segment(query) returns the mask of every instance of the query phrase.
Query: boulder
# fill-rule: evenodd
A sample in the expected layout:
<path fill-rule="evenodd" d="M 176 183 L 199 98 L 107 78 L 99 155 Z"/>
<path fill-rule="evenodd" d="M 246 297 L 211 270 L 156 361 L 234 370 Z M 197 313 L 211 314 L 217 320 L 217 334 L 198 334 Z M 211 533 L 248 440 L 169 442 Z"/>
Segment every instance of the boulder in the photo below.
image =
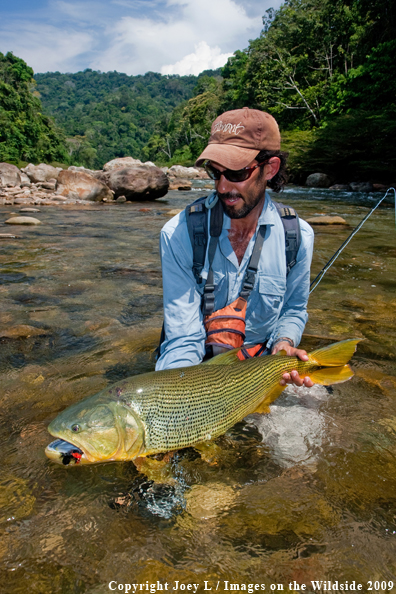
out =
<path fill-rule="evenodd" d="M 350 184 L 335 184 L 329 187 L 330 190 L 341 191 L 350 191 L 351 189 L 349 185 Z"/>
<path fill-rule="evenodd" d="M 103 171 L 108 172 L 119 169 L 123 169 L 142 165 L 141 161 L 137 159 L 133 159 L 132 157 L 126 157 L 122 158 L 118 158 L 114 159 L 107 163 L 103 167 Z"/>
<path fill-rule="evenodd" d="M 6 163 L 0 163 L 0 186 L 6 187 L 9 186 L 19 186 L 22 180 L 21 177 L 21 171 L 14 165 Z"/>
<path fill-rule="evenodd" d="M 306 184 L 306 186 L 310 187 L 319 188 L 329 188 L 331 185 L 331 181 L 329 177 L 325 174 L 323 173 L 313 173 L 307 177 Z"/>
<path fill-rule="evenodd" d="M 201 172 L 197 168 L 191 167 L 184 167 L 180 165 L 173 165 L 167 172 L 168 176 L 172 178 L 172 177 L 188 179 L 201 179 Z"/>
<path fill-rule="evenodd" d="M 73 199 L 79 199 L 97 201 L 105 200 L 108 201 L 113 199 L 113 195 L 109 188 L 104 183 L 88 173 L 81 171 L 64 170 L 59 173 L 56 193 L 61 196 L 64 196 Z"/>
<path fill-rule="evenodd" d="M 321 217 L 316 217 L 308 218 L 304 219 L 311 225 L 347 225 L 348 223 L 342 217 L 338 216 L 319 216 Z"/>
<path fill-rule="evenodd" d="M 162 197 L 168 192 L 169 184 L 169 180 L 160 168 L 143 165 L 119 169 L 114 169 L 107 174 L 107 184 L 114 192 L 116 198 L 123 195 L 128 200 L 152 200 Z"/>
<path fill-rule="evenodd" d="M 171 178 L 170 181 L 169 190 L 191 190 L 192 186 L 192 182 L 190 180 L 179 178 Z"/>
<path fill-rule="evenodd" d="M 372 192 L 373 190 L 373 185 L 369 182 L 351 182 L 350 185 L 351 190 L 355 192 Z"/>
<path fill-rule="evenodd" d="M 60 167 L 56 168 L 50 165 L 42 163 L 36 166 L 30 163 L 24 168 L 22 170 L 29 178 L 33 183 L 50 181 L 48 180 L 53 179 L 58 179 L 59 173 L 63 171 Z"/>

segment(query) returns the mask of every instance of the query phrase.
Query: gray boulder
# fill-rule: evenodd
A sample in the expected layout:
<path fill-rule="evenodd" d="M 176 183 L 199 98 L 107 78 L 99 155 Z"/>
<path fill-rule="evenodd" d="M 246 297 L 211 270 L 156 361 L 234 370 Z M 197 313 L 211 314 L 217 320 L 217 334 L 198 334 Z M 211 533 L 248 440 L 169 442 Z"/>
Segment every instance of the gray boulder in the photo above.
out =
<path fill-rule="evenodd" d="M 56 168 L 50 165 L 42 163 L 36 166 L 30 163 L 24 168 L 22 170 L 29 178 L 33 183 L 44 182 L 48 181 L 51 179 L 57 179 L 60 172 L 63 171 L 62 168 Z"/>
<path fill-rule="evenodd" d="M 95 201 L 108 201 L 113 200 L 113 194 L 107 186 L 101 181 L 86 172 L 78 171 L 62 170 L 59 175 L 56 192 L 58 195 L 74 199 L 90 200 Z"/>
<path fill-rule="evenodd" d="M 313 173 L 307 177 L 306 184 L 306 186 L 310 187 L 319 188 L 328 188 L 330 187 L 332 183 L 330 179 L 326 174 L 322 173 Z"/>
<path fill-rule="evenodd" d="M 19 186 L 21 183 L 21 171 L 14 165 L 6 163 L 0 163 L 0 187 L 5 187 L 9 186 L 10 187 Z"/>
<path fill-rule="evenodd" d="M 162 197 L 168 192 L 169 184 L 169 180 L 163 171 L 159 168 L 145 165 L 141 165 L 120 169 L 114 169 L 106 174 L 106 182 L 110 189 L 114 191 L 115 197 L 121 196 L 125 196 L 127 200 L 133 200 L 137 201 L 146 200 L 152 200 Z"/>
<path fill-rule="evenodd" d="M 373 190 L 373 185 L 369 182 L 351 182 L 350 185 L 351 190 L 355 192 L 372 192 Z"/>
<path fill-rule="evenodd" d="M 103 171 L 108 172 L 118 169 L 123 169 L 142 165 L 141 161 L 137 159 L 133 159 L 132 157 L 126 157 L 122 158 L 118 158 L 114 159 L 107 163 L 103 167 Z"/>

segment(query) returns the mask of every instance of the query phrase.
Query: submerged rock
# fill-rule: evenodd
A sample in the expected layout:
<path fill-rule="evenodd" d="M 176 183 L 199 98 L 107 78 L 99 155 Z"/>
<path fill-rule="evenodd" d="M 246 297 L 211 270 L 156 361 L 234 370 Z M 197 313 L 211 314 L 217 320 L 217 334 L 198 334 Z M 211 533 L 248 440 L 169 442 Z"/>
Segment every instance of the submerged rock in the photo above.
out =
<path fill-rule="evenodd" d="M 10 328 L 0 331 L 0 338 L 8 338 L 12 339 L 19 338 L 27 338 L 31 336 L 39 336 L 43 335 L 48 334 L 48 331 L 35 327 L 23 324 L 15 326 Z"/>

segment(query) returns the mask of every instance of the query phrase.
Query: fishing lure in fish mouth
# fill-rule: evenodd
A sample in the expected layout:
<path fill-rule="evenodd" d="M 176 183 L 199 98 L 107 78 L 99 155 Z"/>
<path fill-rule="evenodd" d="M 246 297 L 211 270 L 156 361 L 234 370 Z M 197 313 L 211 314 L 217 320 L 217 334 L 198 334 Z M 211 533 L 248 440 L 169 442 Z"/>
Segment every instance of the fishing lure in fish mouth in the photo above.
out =
<path fill-rule="evenodd" d="M 54 461 L 62 463 L 64 465 L 68 465 L 79 464 L 84 453 L 76 446 L 62 439 L 57 439 L 46 447 L 45 452 L 48 457 Z"/>

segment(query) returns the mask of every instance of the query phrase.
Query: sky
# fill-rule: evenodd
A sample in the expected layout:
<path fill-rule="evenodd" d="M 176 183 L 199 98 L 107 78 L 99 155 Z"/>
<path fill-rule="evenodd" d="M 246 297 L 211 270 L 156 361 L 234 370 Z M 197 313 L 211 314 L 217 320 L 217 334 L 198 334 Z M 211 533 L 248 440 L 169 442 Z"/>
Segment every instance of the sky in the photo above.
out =
<path fill-rule="evenodd" d="M 236 50 L 246 48 L 250 39 L 258 37 L 262 28 L 262 17 L 269 7 L 279 8 L 281 0 L 84 0 L 80 1 L 56 0 L 0 0 L 0 51 L 5 54 L 10 51 L 27 62 L 36 73 L 49 71 L 74 72 L 88 68 L 105 72 L 114 70 L 131 75 L 143 74 L 148 71 L 179 75 L 198 74 L 204 70 L 221 67 Z"/>

